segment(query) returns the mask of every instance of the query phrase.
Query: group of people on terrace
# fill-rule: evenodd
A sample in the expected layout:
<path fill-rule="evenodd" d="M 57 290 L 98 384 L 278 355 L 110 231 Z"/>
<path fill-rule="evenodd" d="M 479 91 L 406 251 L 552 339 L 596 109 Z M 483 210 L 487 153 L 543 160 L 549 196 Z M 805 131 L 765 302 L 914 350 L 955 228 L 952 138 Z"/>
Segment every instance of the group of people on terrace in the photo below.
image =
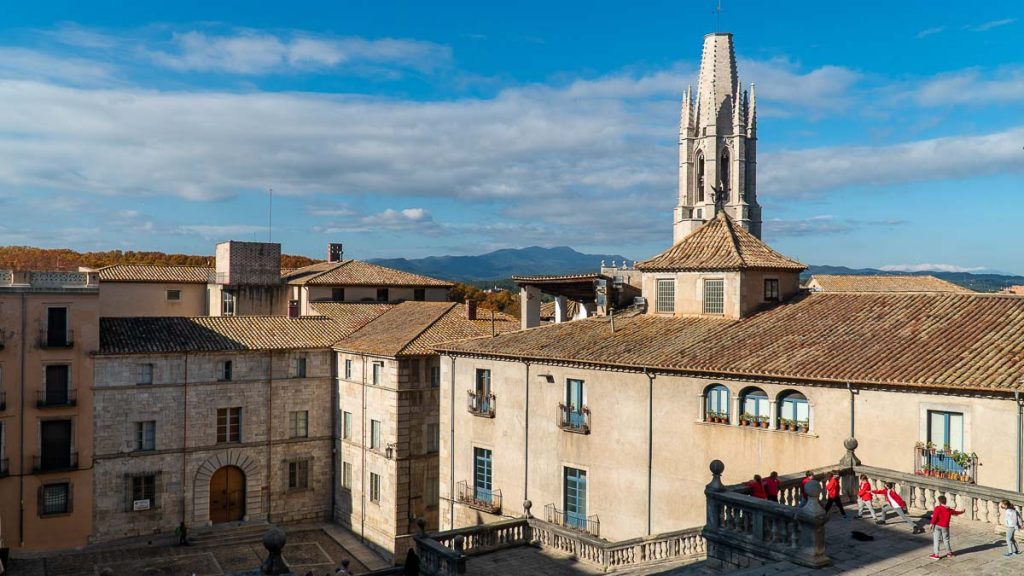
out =
<path fill-rule="evenodd" d="M 885 482 L 883 488 L 874 489 L 867 475 L 860 474 L 857 496 L 857 518 L 863 518 L 865 508 L 877 524 L 886 524 L 887 511 L 891 510 L 917 534 L 924 532 L 924 528 L 913 522 L 908 515 L 907 504 L 895 487 L 894 482 Z M 933 552 L 929 557 L 935 560 L 943 558 L 940 552 L 943 544 L 946 551 L 945 557 L 953 557 L 950 536 L 950 520 L 966 511 L 948 507 L 946 496 L 940 494 L 937 498 L 938 503 L 931 512 L 928 529 L 933 535 Z M 1006 531 L 1007 557 L 1018 556 L 1020 552 L 1014 537 L 1017 530 L 1024 529 L 1024 517 L 1009 500 L 1003 500 L 1000 504 Z M 767 479 L 755 474 L 752 480 L 746 483 L 750 497 L 779 502 L 781 483 L 777 472 L 773 470 Z M 841 476 L 839 471 L 830 471 L 825 475 L 824 488 L 825 499 L 824 508 L 827 515 L 834 505 L 843 519 L 850 520 L 842 503 Z M 799 507 L 806 505 L 809 499 L 806 487 L 816 477 L 812 471 L 807 471 L 801 481 Z M 874 501 L 876 495 L 882 496 L 881 517 L 876 512 Z"/>

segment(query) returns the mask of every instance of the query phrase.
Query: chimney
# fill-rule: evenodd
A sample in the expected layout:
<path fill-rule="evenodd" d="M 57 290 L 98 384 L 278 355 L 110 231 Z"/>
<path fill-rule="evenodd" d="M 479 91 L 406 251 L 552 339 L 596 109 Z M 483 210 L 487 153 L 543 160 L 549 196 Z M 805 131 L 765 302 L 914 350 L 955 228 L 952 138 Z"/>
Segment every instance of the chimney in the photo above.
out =
<path fill-rule="evenodd" d="M 477 320 L 477 302 L 467 298 L 465 302 L 466 320 Z"/>
<path fill-rule="evenodd" d="M 339 262 L 343 261 L 343 243 L 329 243 L 328 256 L 328 262 Z"/>

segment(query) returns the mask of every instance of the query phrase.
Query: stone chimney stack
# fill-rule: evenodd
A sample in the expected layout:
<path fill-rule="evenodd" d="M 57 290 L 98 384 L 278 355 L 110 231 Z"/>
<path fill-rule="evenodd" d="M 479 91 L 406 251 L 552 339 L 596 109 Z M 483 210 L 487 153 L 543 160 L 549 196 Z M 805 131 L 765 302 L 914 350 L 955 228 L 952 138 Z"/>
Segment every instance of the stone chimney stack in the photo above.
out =
<path fill-rule="evenodd" d="M 477 302 L 470 299 L 466 299 L 465 304 L 465 309 L 466 319 L 471 321 L 477 319 Z"/>
<path fill-rule="evenodd" d="M 328 250 L 328 262 L 339 262 L 343 261 L 343 243 L 329 243 Z"/>

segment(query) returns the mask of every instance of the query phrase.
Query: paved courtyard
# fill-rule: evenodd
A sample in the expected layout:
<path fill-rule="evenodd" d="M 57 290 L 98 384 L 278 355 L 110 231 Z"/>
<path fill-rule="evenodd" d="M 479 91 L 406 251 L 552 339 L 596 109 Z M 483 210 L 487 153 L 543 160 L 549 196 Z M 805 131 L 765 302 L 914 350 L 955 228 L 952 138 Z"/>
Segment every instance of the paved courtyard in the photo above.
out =
<path fill-rule="evenodd" d="M 138 575 L 153 576 L 217 576 L 258 568 L 268 554 L 257 535 L 251 541 L 181 547 L 167 544 L 156 544 L 149 546 L 108 547 L 89 551 L 61 554 L 42 559 L 12 561 L 11 574 L 38 576 L 96 576 L 103 569 L 110 568 L 116 576 Z M 285 558 L 294 572 L 303 575 L 311 572 L 317 576 L 332 574 L 345 558 L 350 561 L 350 568 L 357 574 L 367 571 L 366 566 L 356 558 L 356 554 L 344 547 L 322 529 L 312 528 L 289 529 L 285 527 L 287 542 L 283 552 Z"/>
<path fill-rule="evenodd" d="M 1024 572 L 1024 555 L 1008 558 L 1001 556 L 1005 551 L 1004 536 L 995 533 L 992 525 L 953 519 L 951 533 L 956 557 L 933 560 L 929 558 L 932 547 L 932 534 L 912 534 L 909 527 L 892 519 L 883 527 L 869 520 L 844 520 L 834 515 L 827 525 L 827 550 L 834 563 L 830 567 L 814 570 L 783 562 L 737 571 L 725 572 L 711 568 L 702 562 L 685 566 L 661 565 L 616 573 L 632 576 L 709 576 L 725 574 L 732 576 L 772 576 L 889 575 L 916 576 L 934 574 L 1021 576 Z M 467 575 L 514 576 L 525 574 L 541 576 L 585 576 L 602 573 L 597 569 L 560 553 L 528 547 L 522 547 L 471 558 L 467 565 Z M 865 541 L 855 540 L 850 533 L 855 530 L 871 536 L 875 540 Z M 917 522 L 924 527 L 929 520 L 917 515 Z"/>

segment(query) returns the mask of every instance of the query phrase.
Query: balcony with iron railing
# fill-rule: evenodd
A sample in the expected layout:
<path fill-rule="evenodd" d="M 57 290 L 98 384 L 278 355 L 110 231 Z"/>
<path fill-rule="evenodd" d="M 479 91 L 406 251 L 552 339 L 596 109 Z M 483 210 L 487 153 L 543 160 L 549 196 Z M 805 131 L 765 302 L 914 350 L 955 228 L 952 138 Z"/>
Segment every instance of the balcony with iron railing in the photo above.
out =
<path fill-rule="evenodd" d="M 588 515 L 571 512 L 566 512 L 555 507 L 553 503 L 545 506 L 545 522 L 578 531 L 596 537 L 600 537 L 600 522 L 597 515 Z"/>
<path fill-rule="evenodd" d="M 458 501 L 471 507 L 492 514 L 499 514 L 502 506 L 502 497 L 501 490 L 497 489 L 486 489 L 479 487 L 469 485 L 466 481 L 462 481 L 457 484 L 457 497 Z"/>
<path fill-rule="evenodd" d="M 577 407 L 573 405 L 568 405 L 560 403 L 558 407 L 557 418 L 558 416 L 558 426 L 565 431 L 581 434 L 589 434 L 591 430 L 591 415 L 590 410 L 587 406 Z"/>
<path fill-rule="evenodd" d="M 467 408 L 468 412 L 476 416 L 491 418 L 495 418 L 495 395 L 491 393 L 486 393 L 474 390 L 468 390 Z"/>
<path fill-rule="evenodd" d="M 70 329 L 62 331 L 50 331 L 45 329 L 40 331 L 39 340 L 39 348 L 49 349 L 52 348 L 70 348 L 74 346 L 74 332 Z"/>
<path fill-rule="evenodd" d="M 61 452 L 56 454 L 47 454 L 33 457 L 33 473 L 43 473 L 76 470 L 78 467 L 78 456 L 77 452 Z"/>
<path fill-rule="evenodd" d="M 77 391 L 73 388 L 64 388 L 60 389 L 49 389 L 39 391 L 37 403 L 37 407 L 44 408 L 75 407 L 77 400 Z"/>
<path fill-rule="evenodd" d="M 953 450 L 948 447 L 939 449 L 929 444 L 918 442 L 915 446 L 915 464 L 914 471 L 915 475 L 931 477 L 971 484 L 976 484 L 978 462 L 977 454 Z"/>

